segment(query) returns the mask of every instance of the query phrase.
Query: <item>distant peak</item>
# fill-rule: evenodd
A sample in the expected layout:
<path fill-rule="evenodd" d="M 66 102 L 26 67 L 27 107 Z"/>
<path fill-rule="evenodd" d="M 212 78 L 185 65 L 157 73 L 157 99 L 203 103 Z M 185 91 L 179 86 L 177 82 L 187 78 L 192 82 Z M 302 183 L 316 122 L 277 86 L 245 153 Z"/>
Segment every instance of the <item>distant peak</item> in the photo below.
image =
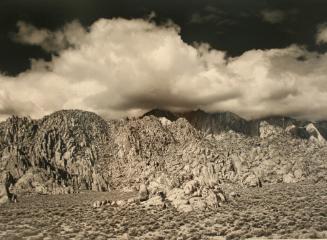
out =
<path fill-rule="evenodd" d="M 154 109 L 144 114 L 142 117 L 147 116 L 154 116 L 160 118 L 160 117 L 164 117 L 171 121 L 175 121 L 179 118 L 178 117 L 175 113 L 173 113 L 167 110 L 158 109 Z"/>

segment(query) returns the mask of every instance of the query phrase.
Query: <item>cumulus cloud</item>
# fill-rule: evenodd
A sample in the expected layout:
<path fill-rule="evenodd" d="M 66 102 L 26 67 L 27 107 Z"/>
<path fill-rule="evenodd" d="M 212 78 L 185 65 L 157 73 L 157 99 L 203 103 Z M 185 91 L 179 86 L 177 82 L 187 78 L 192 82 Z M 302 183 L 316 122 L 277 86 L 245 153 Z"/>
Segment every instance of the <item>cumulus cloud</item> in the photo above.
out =
<path fill-rule="evenodd" d="M 178 26 L 169 24 L 159 26 L 149 21 L 138 19 L 131 20 L 119 19 L 100 19 L 86 29 L 76 22 L 69 24 L 54 32 L 43 29 L 38 29 L 25 23 L 19 29 L 17 36 L 23 43 L 37 45 L 45 49 L 58 52 L 50 62 L 36 59 L 32 61 L 31 68 L 15 77 L 0 75 L 0 118 L 4 118 L 13 113 L 32 116 L 36 118 L 60 109 L 77 108 L 92 111 L 108 118 L 139 114 L 154 108 L 161 108 L 178 111 L 192 110 L 199 108 L 208 111 L 230 111 L 247 118 L 255 118 L 270 115 L 284 115 L 314 119 L 327 118 L 327 81 L 327 55 L 311 52 L 300 46 L 293 45 L 283 49 L 257 50 L 248 51 L 237 57 L 231 58 L 226 56 L 225 52 L 210 48 L 208 44 L 189 45 L 181 39 Z M 63 35 L 67 44 L 61 45 L 57 38 L 58 34 Z"/>
<path fill-rule="evenodd" d="M 316 39 L 317 44 L 320 44 L 327 43 L 327 23 L 323 23 L 325 24 L 322 24 L 318 26 L 318 30 L 317 34 Z"/>
<path fill-rule="evenodd" d="M 276 10 L 266 9 L 260 12 L 263 21 L 273 24 L 275 24 L 283 22 L 286 16 L 285 12 L 284 12 L 281 10 Z"/>

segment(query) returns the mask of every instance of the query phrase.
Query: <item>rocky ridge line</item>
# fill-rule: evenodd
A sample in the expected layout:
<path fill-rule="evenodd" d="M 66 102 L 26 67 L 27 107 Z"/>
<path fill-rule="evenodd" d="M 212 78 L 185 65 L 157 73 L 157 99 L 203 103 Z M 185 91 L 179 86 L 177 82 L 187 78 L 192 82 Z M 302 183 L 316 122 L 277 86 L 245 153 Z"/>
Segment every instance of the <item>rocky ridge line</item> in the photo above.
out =
<path fill-rule="evenodd" d="M 258 134 L 245 134 L 248 124 L 234 114 L 206 114 L 198 111 L 193 117 L 191 112 L 177 117 L 175 113 L 155 111 L 139 118 L 106 121 L 93 113 L 75 110 L 64 110 L 52 114 L 40 120 L 13 117 L 0 124 L 0 169 L 2 173 L 9 172 L 13 177 L 11 190 L 16 193 L 26 192 L 36 192 L 46 194 L 71 193 L 86 189 L 97 191 L 122 190 L 133 190 L 140 191 L 141 185 L 146 188 L 148 203 L 155 202 L 162 203 L 163 196 L 178 209 L 186 211 L 216 207 L 228 199 L 228 185 L 232 190 L 236 186 L 252 187 L 283 182 L 288 183 L 306 180 L 325 181 L 327 148 L 323 131 L 323 123 L 305 123 L 288 119 L 268 119 L 257 122 Z"/>

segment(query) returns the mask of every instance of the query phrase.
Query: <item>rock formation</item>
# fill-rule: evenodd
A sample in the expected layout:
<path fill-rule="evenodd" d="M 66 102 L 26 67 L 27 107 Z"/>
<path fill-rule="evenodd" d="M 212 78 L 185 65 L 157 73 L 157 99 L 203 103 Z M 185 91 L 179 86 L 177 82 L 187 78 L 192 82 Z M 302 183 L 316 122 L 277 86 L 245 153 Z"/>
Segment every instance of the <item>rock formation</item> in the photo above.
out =
<path fill-rule="evenodd" d="M 226 202 L 228 197 L 222 186 L 230 184 L 247 187 L 259 187 L 263 185 L 283 182 L 290 183 L 306 180 L 325 181 L 327 169 L 326 163 L 327 149 L 325 138 L 326 123 L 322 122 L 313 123 L 286 118 L 269 118 L 261 120 L 247 121 L 231 113 L 208 114 L 202 111 L 183 113 L 173 113 L 166 111 L 154 110 L 141 117 L 117 120 L 105 120 L 93 113 L 75 110 L 62 110 L 38 120 L 26 118 L 12 117 L 0 124 L 0 173 L 9 171 L 13 179 L 13 189 L 16 193 L 23 192 L 35 192 L 45 194 L 71 193 L 85 189 L 97 191 L 106 191 L 126 188 L 139 190 L 139 200 L 157 202 L 168 200 L 177 208 L 183 211 L 190 211 L 196 209 L 214 208 Z"/>
<path fill-rule="evenodd" d="M 101 173 L 99 173 L 95 163 L 101 153 L 100 152 L 103 147 L 108 141 L 109 131 L 107 122 L 95 114 L 87 112 L 75 111 L 59 111 L 38 121 L 25 118 L 12 117 L 0 124 L 0 159 L 1 157 L 0 165 L 3 170 L 9 171 L 17 182 L 15 190 L 43 192 L 41 193 L 71 192 L 75 189 L 81 189 L 84 184 L 87 189 L 100 190 L 108 190 L 108 184 L 104 180 Z"/>
<path fill-rule="evenodd" d="M 4 204 L 8 202 L 17 202 L 17 196 L 9 191 L 10 187 L 14 184 L 14 180 L 10 172 L 5 172 L 0 182 L 0 205 Z"/>

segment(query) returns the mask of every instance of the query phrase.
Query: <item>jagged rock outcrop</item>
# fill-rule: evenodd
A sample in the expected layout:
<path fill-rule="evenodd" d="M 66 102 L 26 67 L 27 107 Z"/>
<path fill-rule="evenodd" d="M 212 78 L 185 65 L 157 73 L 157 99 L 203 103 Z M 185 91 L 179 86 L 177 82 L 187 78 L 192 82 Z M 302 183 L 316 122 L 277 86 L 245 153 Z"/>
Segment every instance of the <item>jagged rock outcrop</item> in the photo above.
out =
<path fill-rule="evenodd" d="M 145 184 L 141 184 L 139 188 L 139 196 L 138 196 L 140 201 L 144 201 L 148 200 L 149 196 L 149 193 L 147 188 Z"/>
<path fill-rule="evenodd" d="M 168 111 L 155 109 L 145 114 L 144 116 L 148 116 L 165 117 L 171 121 L 175 121 L 179 118 L 184 118 L 196 129 L 206 134 L 216 134 L 227 131 L 231 130 L 237 132 L 253 136 L 259 134 L 258 123 L 257 121 L 248 121 L 240 117 L 235 114 L 230 112 L 208 113 L 201 110 L 191 111 L 190 112 L 174 113 Z"/>
<path fill-rule="evenodd" d="M 9 202 L 10 197 L 8 196 L 8 192 L 6 186 L 3 184 L 1 184 L 0 187 L 0 205 L 4 204 L 5 203 Z"/>
<path fill-rule="evenodd" d="M 235 184 L 247 187 L 259 187 L 263 185 L 283 182 L 290 183 L 310 179 L 316 181 L 325 181 L 327 170 L 326 162 L 327 146 L 324 142 L 324 123 L 312 123 L 277 117 L 264 120 L 246 121 L 230 113 L 214 114 L 207 114 L 201 111 L 178 114 L 157 110 L 138 118 L 105 121 L 94 113 L 75 110 L 67 110 L 54 113 L 39 120 L 33 120 L 26 118 L 13 117 L 0 124 L 0 172 L 9 171 L 13 178 L 13 190 L 18 193 L 26 191 L 47 194 L 72 193 L 84 189 L 99 191 L 107 191 L 111 189 L 138 189 L 143 185 L 142 200 L 160 203 L 160 193 L 177 208 L 183 211 L 218 207 L 226 200 L 226 195 L 222 189 L 223 184 Z"/>
<path fill-rule="evenodd" d="M 108 190 L 108 184 L 104 179 L 103 175 L 96 167 L 96 162 L 102 153 L 100 151 L 108 143 L 109 129 L 108 124 L 101 118 L 94 113 L 73 111 L 59 111 L 43 119 L 39 124 L 39 128 L 35 136 L 35 143 L 31 150 L 32 166 L 37 166 L 47 170 L 49 174 L 53 174 L 56 179 L 63 187 L 72 186 L 77 189 L 80 189 L 82 185 L 86 185 L 87 189 L 102 191 Z"/>
<path fill-rule="evenodd" d="M 15 179 L 20 178 L 27 170 L 31 165 L 29 157 L 29 152 L 31 144 L 33 141 L 38 128 L 37 121 L 29 119 L 25 117 L 21 118 L 14 116 L 1 123 L 0 124 L 0 171 L 10 170 L 10 172 Z"/>
<path fill-rule="evenodd" d="M 14 194 L 10 192 L 10 187 L 14 184 L 14 180 L 10 172 L 5 172 L 5 173 L 0 180 L 0 205 L 4 204 L 8 202 L 17 202 L 17 196 Z"/>
<path fill-rule="evenodd" d="M 10 171 L 13 176 L 17 181 L 17 190 L 25 191 L 34 191 L 48 193 L 62 191 L 69 186 L 77 190 L 85 186 L 86 189 L 101 190 L 108 190 L 108 184 L 102 175 L 98 170 L 95 163 L 102 153 L 100 151 L 104 145 L 108 143 L 109 129 L 107 122 L 92 112 L 73 111 L 60 111 L 45 117 L 37 121 L 25 118 L 12 117 L 0 125 L 0 145 L 1 169 Z"/>
<path fill-rule="evenodd" d="M 186 118 L 190 123 L 193 126 L 197 129 L 208 134 L 217 134 L 231 130 L 237 132 L 252 136 L 258 135 L 258 123 L 255 121 L 249 121 L 245 120 L 235 114 L 230 112 L 212 113 L 207 113 L 201 110 L 196 111 L 183 113 L 179 116 Z"/>
<path fill-rule="evenodd" d="M 309 135 L 309 139 L 312 141 L 314 141 L 321 144 L 325 144 L 327 142 L 325 138 L 319 130 L 317 126 L 314 125 L 316 124 L 310 123 L 305 128 L 307 132 Z"/>

